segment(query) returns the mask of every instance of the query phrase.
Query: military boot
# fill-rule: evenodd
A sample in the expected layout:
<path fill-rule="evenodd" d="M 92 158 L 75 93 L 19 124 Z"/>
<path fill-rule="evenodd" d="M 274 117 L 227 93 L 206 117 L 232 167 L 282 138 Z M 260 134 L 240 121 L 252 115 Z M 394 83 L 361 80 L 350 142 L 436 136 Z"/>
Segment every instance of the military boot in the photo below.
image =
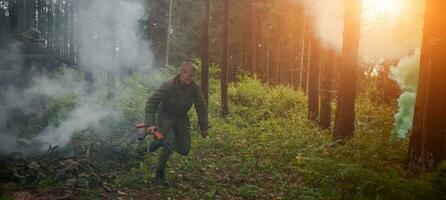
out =
<path fill-rule="evenodd" d="M 154 184 L 157 185 L 165 185 L 168 183 L 165 181 L 165 177 L 164 170 L 157 170 L 156 175 L 154 180 Z"/>
<path fill-rule="evenodd" d="M 151 152 L 154 152 L 159 148 L 164 145 L 163 144 L 160 140 L 155 139 L 151 144 L 149 148 L 150 153 Z"/>

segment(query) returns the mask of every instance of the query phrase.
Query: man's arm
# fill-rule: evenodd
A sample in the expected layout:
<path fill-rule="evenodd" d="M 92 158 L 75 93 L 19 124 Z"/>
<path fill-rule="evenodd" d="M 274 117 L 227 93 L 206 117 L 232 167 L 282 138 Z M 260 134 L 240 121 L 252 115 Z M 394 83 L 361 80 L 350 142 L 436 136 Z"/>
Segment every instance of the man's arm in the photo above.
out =
<path fill-rule="evenodd" d="M 161 100 L 165 98 L 167 94 L 167 87 L 168 87 L 167 83 L 164 83 L 164 84 L 160 86 L 160 88 L 155 91 L 150 97 L 147 102 L 145 108 L 145 112 L 144 117 L 145 115 L 145 119 L 144 121 L 147 126 L 151 126 L 155 125 L 155 120 L 156 112 L 158 111 Z"/>
<path fill-rule="evenodd" d="M 194 104 L 196 110 L 198 115 L 198 122 L 202 134 L 204 133 L 206 134 L 208 130 L 208 116 L 207 107 L 203 94 L 199 85 L 195 84 Z"/>

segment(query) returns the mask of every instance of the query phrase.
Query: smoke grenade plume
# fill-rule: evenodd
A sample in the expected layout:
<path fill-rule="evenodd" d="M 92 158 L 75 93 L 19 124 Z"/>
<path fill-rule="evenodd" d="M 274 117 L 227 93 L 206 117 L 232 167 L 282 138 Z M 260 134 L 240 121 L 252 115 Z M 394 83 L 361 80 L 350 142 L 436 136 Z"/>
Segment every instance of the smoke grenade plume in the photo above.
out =
<path fill-rule="evenodd" d="M 390 78 L 396 81 L 400 87 L 403 92 L 400 96 L 398 100 L 398 105 L 399 109 L 398 113 L 394 115 L 395 120 L 393 133 L 397 135 L 402 138 L 406 137 L 408 133 L 412 126 L 412 122 L 414 113 L 414 109 L 416 96 L 416 92 L 418 80 L 420 58 L 420 54 L 418 50 L 414 55 L 407 57 L 402 59 L 397 66 L 391 69 Z"/>
<path fill-rule="evenodd" d="M 144 36 L 141 26 L 141 20 L 146 18 L 143 0 L 130 1 L 114 0 L 80 0 L 78 4 L 80 8 L 78 20 L 78 35 L 80 45 L 79 52 L 81 66 L 87 67 L 87 70 L 102 71 L 116 75 L 122 73 L 123 69 L 149 69 L 153 64 L 153 55 L 150 49 L 149 42 L 142 40 Z"/>
<path fill-rule="evenodd" d="M 66 119 L 59 124 L 57 126 L 53 124 L 45 128 L 42 133 L 37 136 L 37 141 L 47 144 L 60 146 L 64 146 L 68 144 L 71 139 L 72 134 L 77 130 L 83 130 L 89 127 L 96 127 L 100 125 L 100 120 L 113 113 L 111 113 L 99 108 L 94 105 L 90 105 L 87 103 L 82 103 L 73 111 L 66 117 Z M 45 148 L 41 150 L 46 150 Z"/>
<path fill-rule="evenodd" d="M 401 59 L 398 65 L 391 72 L 391 78 L 397 82 L 403 91 L 398 101 L 399 111 L 395 116 L 395 127 L 394 132 L 401 137 L 405 137 L 412 126 L 412 121 L 415 101 L 417 80 L 418 80 L 419 52 L 412 56 L 406 57 L 409 53 L 416 51 L 420 47 L 422 35 L 423 19 L 425 0 L 413 0 L 409 1 L 399 0 L 391 0 L 395 3 L 398 3 L 398 7 L 394 9 L 390 9 L 385 12 L 377 12 L 377 9 L 372 7 L 377 4 L 373 0 L 362 0 L 362 12 L 360 42 L 359 55 L 361 60 L 368 63 L 373 63 L 380 60 L 393 59 Z M 333 48 L 340 52 L 342 48 L 344 21 L 344 3 L 347 1 L 339 0 L 302 0 L 306 9 L 306 15 L 311 17 L 314 21 L 313 29 L 319 37 L 323 45 L 329 48 Z"/>
<path fill-rule="evenodd" d="M 322 44 L 323 46 L 335 49 L 339 52 L 342 47 L 343 18 L 344 12 L 343 4 L 343 0 L 304 0 L 305 12 L 306 16 L 311 17 L 314 23 L 313 28 L 316 35 L 320 38 Z"/>
<path fill-rule="evenodd" d="M 49 145 L 63 147 L 69 144 L 74 134 L 89 128 L 96 128 L 108 118 L 118 118 L 122 111 L 115 107 L 111 108 L 105 101 L 110 100 L 106 98 L 105 88 L 109 86 L 110 80 L 117 82 L 133 71 L 137 72 L 150 73 L 154 62 L 153 55 L 148 42 L 144 38 L 142 21 L 146 18 L 145 2 L 141 0 L 124 1 L 120 0 L 80 0 L 71 2 L 79 9 L 75 18 L 74 34 L 78 45 L 76 50 L 82 71 L 91 72 L 93 80 L 86 81 L 85 74 L 77 70 L 65 68 L 47 70 L 39 64 L 25 62 L 27 55 L 21 50 L 19 41 L 11 41 L 11 46 L 6 49 L 0 49 L 0 91 L 0 110 L 0 155 L 5 155 L 17 152 L 26 157 L 45 152 Z M 126 90 L 124 95 L 131 95 L 133 91 Z M 35 120 L 37 124 L 25 121 L 29 119 Z M 36 127 L 41 131 L 29 133 Z M 26 85 L 22 80 L 26 80 Z"/>

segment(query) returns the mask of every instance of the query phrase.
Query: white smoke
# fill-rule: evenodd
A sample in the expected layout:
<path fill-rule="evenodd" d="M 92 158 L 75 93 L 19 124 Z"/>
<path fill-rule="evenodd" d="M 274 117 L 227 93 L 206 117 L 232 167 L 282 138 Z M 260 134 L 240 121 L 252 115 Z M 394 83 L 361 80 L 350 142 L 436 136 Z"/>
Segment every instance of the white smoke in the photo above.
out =
<path fill-rule="evenodd" d="M 83 93 L 84 83 L 80 79 L 75 77 L 74 71 L 66 70 L 62 75 L 51 78 L 45 74 L 41 74 L 36 77 L 31 77 L 30 86 L 24 89 L 14 85 L 7 85 L 1 88 L 4 92 L 0 101 L 1 103 L 0 107 L 3 112 L 0 116 L 0 127 L 3 127 L 8 119 L 8 110 L 14 109 L 18 109 L 22 111 L 26 114 L 35 113 L 43 109 L 34 103 L 41 97 L 61 97 L 70 94 L 80 95 Z"/>
<path fill-rule="evenodd" d="M 396 81 L 402 90 L 406 91 L 415 92 L 416 92 L 418 81 L 419 70 L 420 58 L 420 51 L 416 51 L 413 55 L 401 59 L 396 67 L 391 68 L 390 78 Z"/>
<path fill-rule="evenodd" d="M 343 38 L 342 38 L 344 19 L 343 20 L 344 13 L 343 0 L 304 0 L 303 2 L 306 9 L 305 10 L 306 15 L 311 17 L 313 21 L 314 25 L 314 31 L 321 40 L 322 45 L 326 47 L 333 48 L 339 51 L 342 49 L 342 44 Z"/>
<path fill-rule="evenodd" d="M 75 20 L 76 25 L 75 29 L 79 46 L 76 47 L 81 68 L 86 71 L 91 71 L 94 75 L 92 83 L 84 81 L 84 77 L 74 70 L 63 71 L 62 76 L 56 75 L 40 70 L 41 66 L 37 66 L 39 73 L 36 73 L 32 70 L 27 71 L 26 76 L 31 79 L 30 84 L 20 86 L 11 78 L 6 81 L 2 77 L 22 77 L 23 69 L 32 69 L 33 67 L 25 65 L 19 48 L 12 45 L 14 52 L 7 57 L 0 56 L 0 63 L 15 63 L 12 67 L 7 69 L 1 68 L 0 90 L 2 89 L 0 96 L 0 140 L 0 154 L 6 154 L 14 152 L 19 152 L 28 155 L 41 152 L 46 149 L 49 145 L 63 147 L 69 143 L 76 132 L 80 132 L 88 128 L 94 128 L 100 125 L 103 120 L 108 117 L 118 117 L 119 111 L 113 111 L 105 106 L 104 99 L 104 92 L 99 89 L 102 85 L 108 81 L 104 74 L 111 74 L 115 79 L 120 76 L 127 75 L 127 70 L 134 70 L 145 73 L 153 69 L 154 59 L 149 43 L 144 38 L 141 23 L 146 17 L 145 8 L 143 0 L 126 1 L 118 0 L 80 0 L 75 2 L 80 9 Z M 23 138 L 19 136 L 17 130 L 8 129 L 6 125 L 14 120 L 12 113 L 36 114 L 43 113 L 46 108 L 38 98 L 63 98 L 72 95 L 76 103 L 73 109 L 63 116 L 59 116 L 57 122 L 51 123 L 32 138 Z M 28 148 L 23 145 L 30 143 L 39 145 Z M 90 92 L 86 92 L 87 87 L 97 88 Z M 134 91 L 126 91 L 129 95 Z"/>
<path fill-rule="evenodd" d="M 20 138 L 21 131 L 16 129 L 20 123 L 25 123 L 22 121 L 13 121 L 17 120 L 15 116 L 29 116 L 33 115 L 37 116 L 41 116 L 45 113 L 46 105 L 45 101 L 51 98 L 55 99 L 70 96 L 81 96 L 84 91 L 84 82 L 80 79 L 79 72 L 75 72 L 74 70 L 64 69 L 63 71 L 59 72 L 53 77 L 48 76 L 48 73 L 36 73 L 35 77 L 30 77 L 31 79 L 27 87 L 20 86 L 12 84 L 5 84 L 1 85 L 3 92 L 0 99 L 0 108 L 2 112 L 0 115 L 0 141 L 2 148 L 1 154 L 16 152 L 21 152 L 26 154 L 35 153 L 31 150 L 21 147 L 21 142 L 26 141 L 26 143 L 30 143 L 33 139 L 28 136 L 24 138 Z M 22 120 L 27 118 L 17 117 Z M 11 126 L 11 123 L 17 124 Z"/>
<path fill-rule="evenodd" d="M 150 48 L 148 41 L 144 40 L 141 30 L 140 20 L 145 19 L 145 10 L 142 1 L 100 0 L 80 0 L 81 9 L 78 15 L 78 22 L 79 52 L 80 65 L 87 70 L 91 70 L 94 74 L 95 84 L 103 84 L 107 82 L 107 77 L 101 74 L 107 73 L 116 76 L 121 75 L 125 69 L 129 69 L 146 71 L 150 70 L 153 64 L 153 54 Z M 40 142 L 50 145 L 64 146 L 69 143 L 74 132 L 80 131 L 90 127 L 97 127 L 104 118 L 113 116 L 117 117 L 118 113 L 95 103 L 93 99 L 104 96 L 103 91 L 97 90 L 82 99 L 85 99 L 67 116 L 65 120 L 56 125 L 52 125 L 46 128 L 37 138 Z"/>
<path fill-rule="evenodd" d="M 43 149 L 49 145 L 54 146 L 64 146 L 68 144 L 76 131 L 81 131 L 90 127 L 97 127 L 100 125 L 100 121 L 106 117 L 111 115 L 113 113 L 111 111 L 107 111 L 101 108 L 86 102 L 83 102 L 73 111 L 66 117 L 66 119 L 57 125 L 51 125 L 45 128 L 42 132 L 36 139 L 39 142 L 43 144 Z"/>
<path fill-rule="evenodd" d="M 154 65 L 154 58 L 148 41 L 142 39 L 143 35 L 139 34 L 141 25 L 140 21 L 146 17 L 146 15 L 142 1 L 103 0 L 80 0 L 79 4 L 81 7 L 78 18 L 78 30 L 80 62 L 81 66 L 85 67 L 89 70 L 102 70 L 109 73 L 118 74 L 122 73 L 123 68 L 141 69 L 143 68 L 148 69 Z"/>

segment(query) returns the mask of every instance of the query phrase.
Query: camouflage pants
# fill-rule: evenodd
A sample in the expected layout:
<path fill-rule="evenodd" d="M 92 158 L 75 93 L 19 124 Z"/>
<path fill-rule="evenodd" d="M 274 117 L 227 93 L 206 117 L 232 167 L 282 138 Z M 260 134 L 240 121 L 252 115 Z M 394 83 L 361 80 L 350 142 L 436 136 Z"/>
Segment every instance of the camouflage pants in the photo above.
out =
<path fill-rule="evenodd" d="M 159 128 L 164 134 L 167 140 L 172 146 L 177 153 L 184 156 L 188 155 L 191 147 L 190 127 L 190 123 L 188 115 L 182 116 L 184 117 L 174 118 L 161 111 L 158 111 L 156 117 L 156 123 Z M 158 164 L 157 169 L 160 170 L 164 170 L 169 159 L 173 152 L 166 148 L 167 147 L 163 147 L 160 155 Z"/>

